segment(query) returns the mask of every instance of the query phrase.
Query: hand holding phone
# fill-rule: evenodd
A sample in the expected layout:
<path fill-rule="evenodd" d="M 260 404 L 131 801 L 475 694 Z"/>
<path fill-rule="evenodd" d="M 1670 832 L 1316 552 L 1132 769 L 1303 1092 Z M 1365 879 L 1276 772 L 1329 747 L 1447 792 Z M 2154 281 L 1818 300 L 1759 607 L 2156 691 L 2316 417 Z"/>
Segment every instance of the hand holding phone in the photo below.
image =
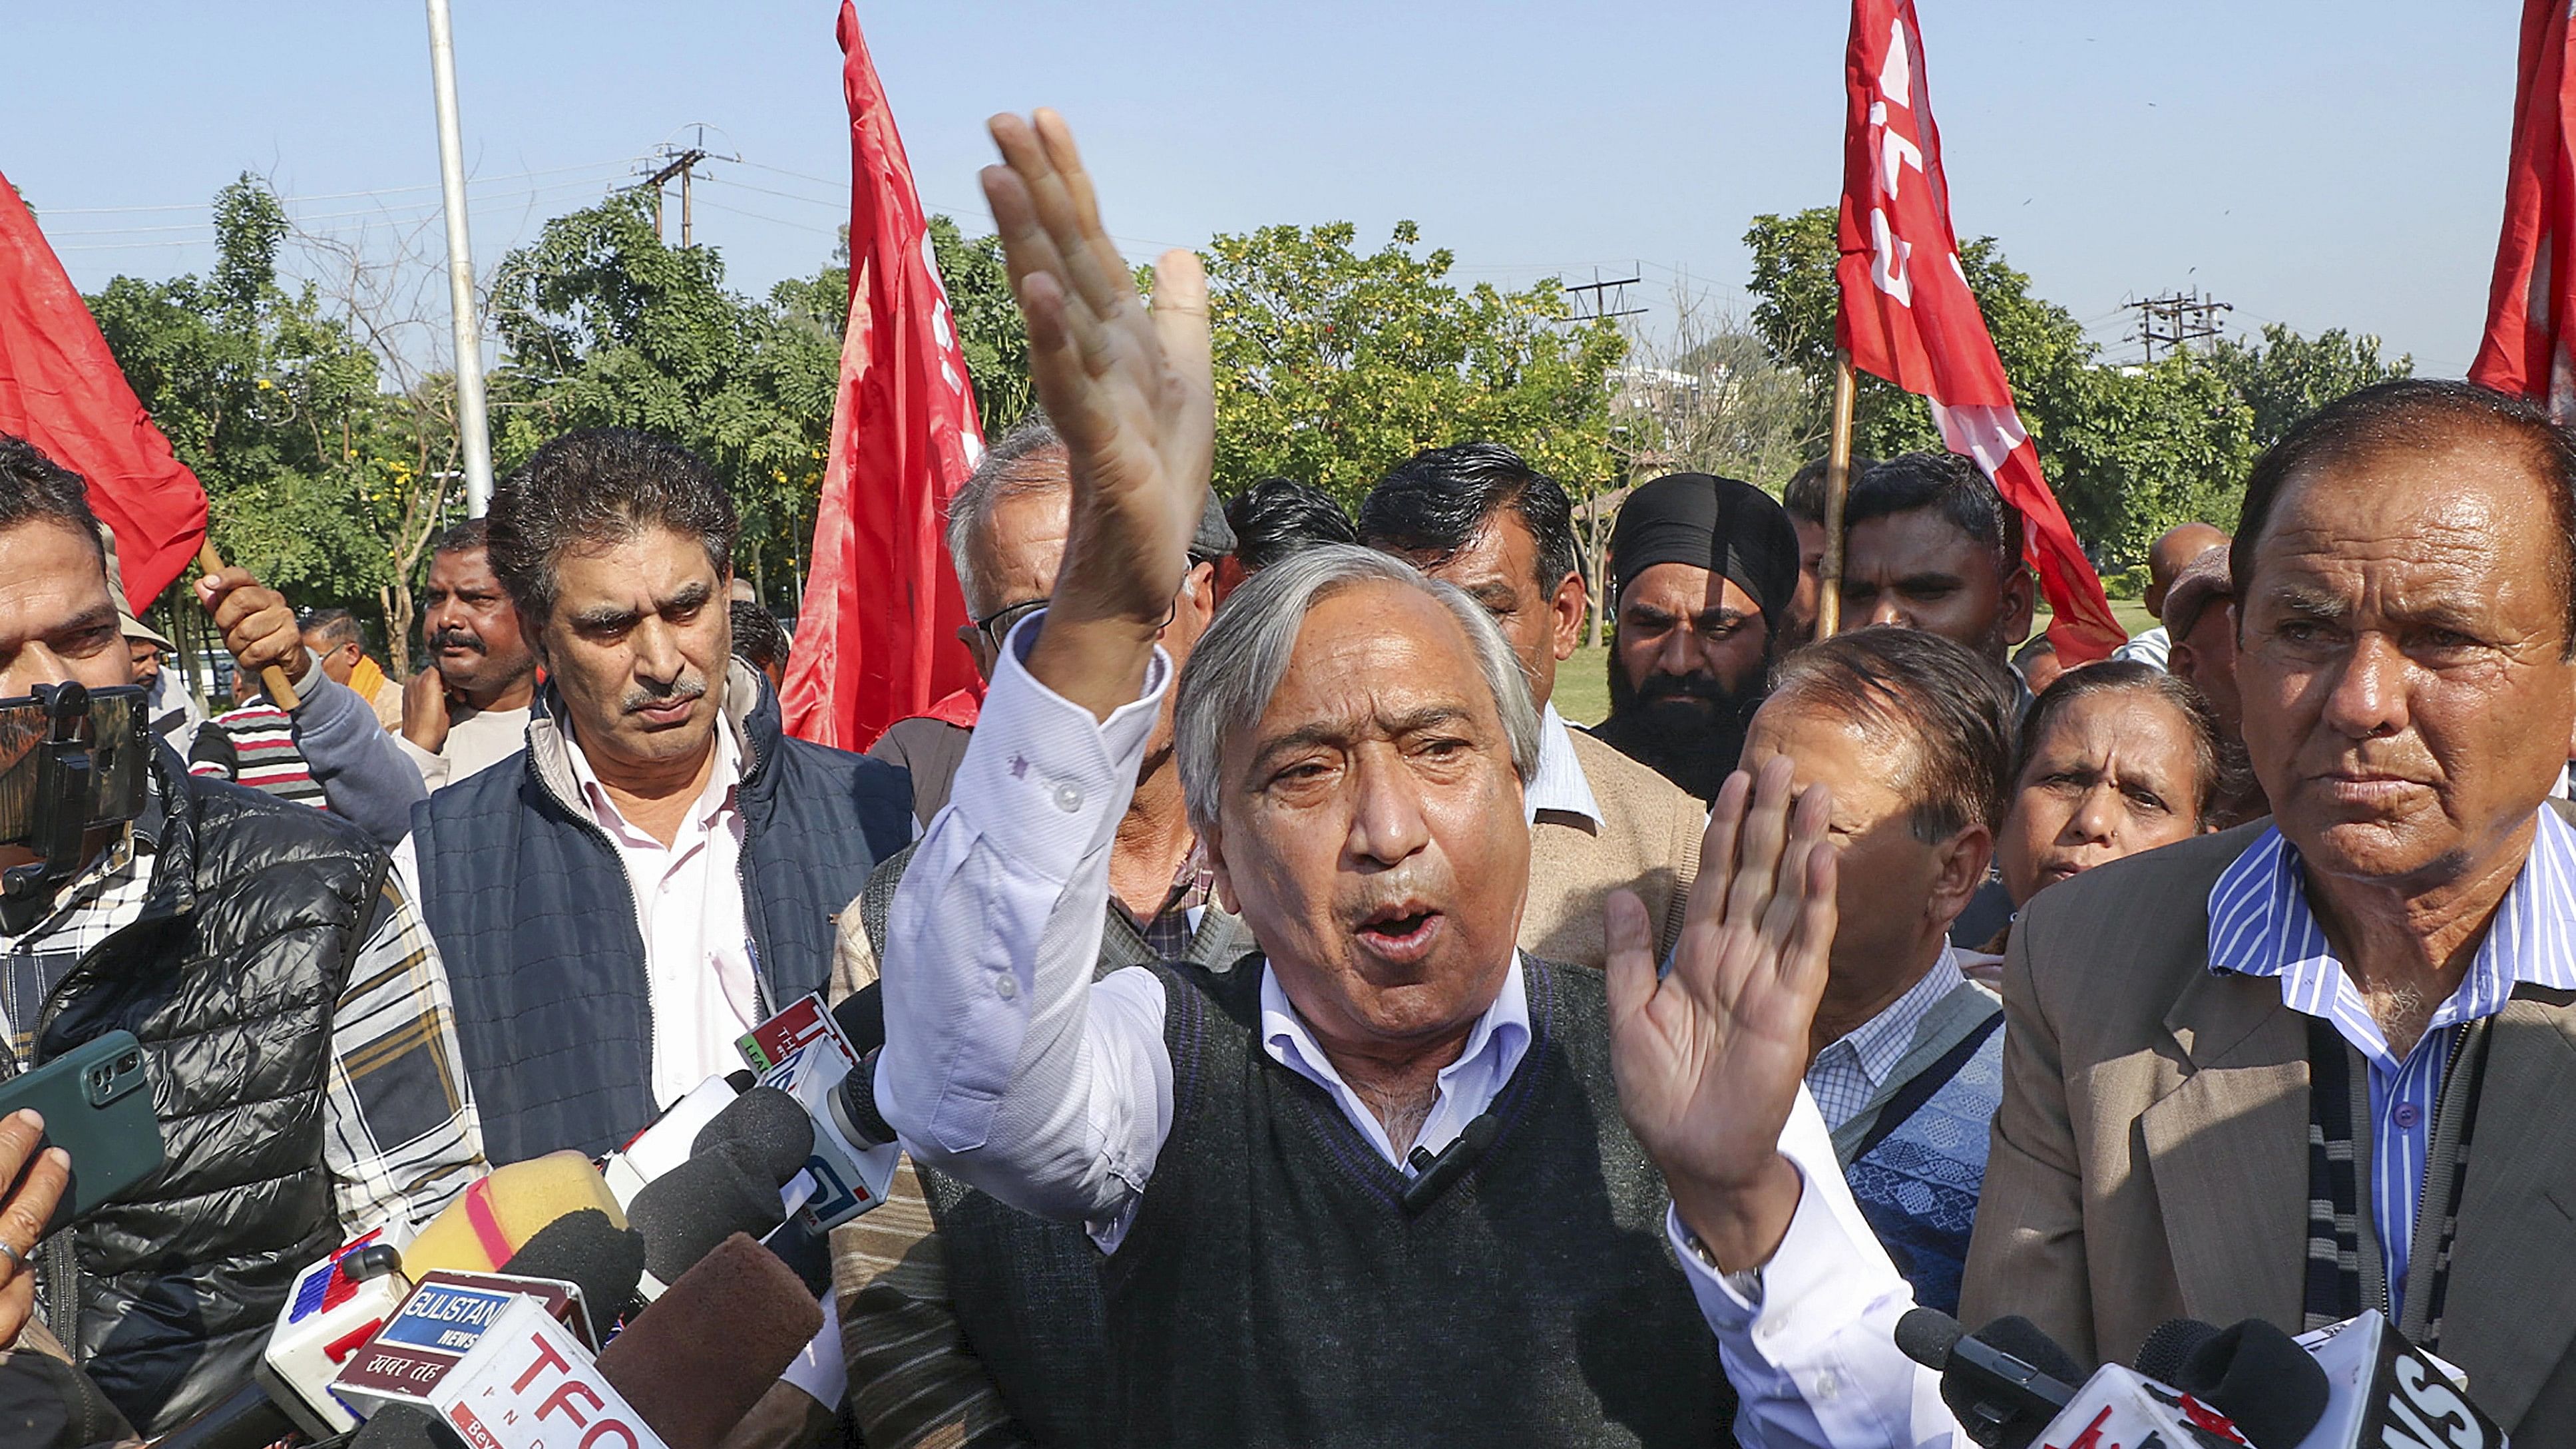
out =
<path fill-rule="evenodd" d="M 44 1134 L 44 1120 L 34 1110 L 20 1110 L 0 1119 L 0 1183 L 9 1184 L 0 1194 L 0 1352 L 13 1347 L 33 1313 L 35 1276 L 30 1260 L 36 1245 L 44 1236 L 70 1181 L 70 1157 L 60 1146 L 38 1150 Z"/>

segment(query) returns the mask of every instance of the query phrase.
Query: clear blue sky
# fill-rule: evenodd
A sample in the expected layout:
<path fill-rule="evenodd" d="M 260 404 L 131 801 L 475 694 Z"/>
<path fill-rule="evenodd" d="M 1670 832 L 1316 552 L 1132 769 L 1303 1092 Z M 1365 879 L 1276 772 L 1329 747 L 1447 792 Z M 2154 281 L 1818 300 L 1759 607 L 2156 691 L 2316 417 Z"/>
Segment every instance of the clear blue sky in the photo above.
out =
<path fill-rule="evenodd" d="M 1272 222 L 1354 221 L 1368 240 L 1408 216 L 1473 279 L 1614 276 L 1641 260 L 1658 309 L 1676 272 L 1739 307 L 1750 215 L 1832 202 L 1838 183 L 1844 7 L 1829 0 L 1586 0 L 1582 4 L 877 0 L 860 9 L 928 203 L 981 230 L 982 117 L 995 109 L 1058 105 L 1085 141 L 1112 229 L 1138 253 Z M 1960 232 L 1998 235 L 2010 259 L 2124 356 L 2123 296 L 2197 286 L 2236 304 L 2235 323 L 2375 331 L 2434 374 L 2464 370 L 2480 329 L 2509 133 L 2518 7 L 2507 0 L 2231 0 L 2122 5 L 2044 0 L 1918 0 Z M 84 289 L 120 272 L 155 277 L 207 265 L 206 198 L 244 168 L 270 175 L 314 228 L 435 223 L 435 145 L 420 5 L 279 2 L 255 6 L 104 3 L 12 7 L 9 84 L 0 87 L 0 168 L 27 193 Z M 453 0 L 479 263 L 487 267 L 546 216 L 588 201 L 642 153 L 704 121 L 711 148 L 743 156 L 699 189 L 699 225 L 746 292 L 821 264 L 848 175 L 831 2 L 675 4 Z"/>

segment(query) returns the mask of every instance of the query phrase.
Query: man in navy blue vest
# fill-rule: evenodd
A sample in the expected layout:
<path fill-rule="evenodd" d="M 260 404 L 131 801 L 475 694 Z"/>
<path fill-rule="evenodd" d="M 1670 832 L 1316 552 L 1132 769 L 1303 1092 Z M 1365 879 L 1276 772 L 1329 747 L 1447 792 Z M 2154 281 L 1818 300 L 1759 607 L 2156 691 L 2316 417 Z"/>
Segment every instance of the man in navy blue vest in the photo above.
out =
<path fill-rule="evenodd" d="M 857 894 L 874 864 L 910 839 L 909 780 L 898 767 L 784 737 L 777 700 L 756 671 L 732 659 L 728 591 L 738 521 L 728 497 L 700 460 L 675 444 L 634 431 L 577 431 L 544 445 L 492 499 L 488 555 L 548 673 L 522 754 L 422 802 L 396 861 L 417 879 L 423 911 L 449 965 L 469 1076 L 496 1164 L 570 1147 L 595 1155 L 616 1146 L 698 1082 L 740 1066 L 732 1041 L 777 1008 L 827 981 L 836 911 Z"/>
<path fill-rule="evenodd" d="M 1805 1084 L 1817 1103 L 1862 1213 L 1923 1305 L 1954 1312 L 1985 1167 L 1989 1123 L 2001 1098 L 2002 1008 L 1998 995 L 1970 978 L 1993 973 L 1994 958 L 1955 949 L 1946 934 L 1986 877 L 2008 792 L 2013 688 L 2002 669 L 1964 646 L 1925 631 L 1878 626 L 1833 636 L 1788 655 L 1777 669 L 1771 695 L 1750 723 L 1742 764 L 1755 770 L 1777 755 L 1790 760 L 1796 787 L 1826 786 L 1843 868 L 1828 978 L 1810 1032 Z"/>

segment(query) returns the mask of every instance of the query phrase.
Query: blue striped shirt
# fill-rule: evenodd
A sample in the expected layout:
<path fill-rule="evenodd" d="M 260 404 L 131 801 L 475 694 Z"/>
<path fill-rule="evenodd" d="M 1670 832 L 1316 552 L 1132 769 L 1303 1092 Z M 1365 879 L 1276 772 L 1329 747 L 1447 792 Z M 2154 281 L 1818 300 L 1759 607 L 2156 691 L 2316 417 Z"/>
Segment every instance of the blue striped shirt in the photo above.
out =
<path fill-rule="evenodd" d="M 2393 1055 L 2376 1021 L 2335 955 L 2305 896 L 2299 854 L 2276 829 L 2268 829 L 2217 879 L 2209 898 L 2209 962 L 2213 973 L 2278 977 L 2286 1007 L 2330 1023 L 2368 1062 L 2371 1152 L 2370 1208 L 2386 1271 L 2390 1315 L 2399 1315 L 2433 1124 L 2445 1067 L 2462 1024 L 2499 1013 L 2519 983 L 2576 990 L 2576 829 L 2543 807 L 2531 855 L 2501 902 L 2460 986 L 2434 1013 L 2424 1036 L 2403 1060 Z"/>

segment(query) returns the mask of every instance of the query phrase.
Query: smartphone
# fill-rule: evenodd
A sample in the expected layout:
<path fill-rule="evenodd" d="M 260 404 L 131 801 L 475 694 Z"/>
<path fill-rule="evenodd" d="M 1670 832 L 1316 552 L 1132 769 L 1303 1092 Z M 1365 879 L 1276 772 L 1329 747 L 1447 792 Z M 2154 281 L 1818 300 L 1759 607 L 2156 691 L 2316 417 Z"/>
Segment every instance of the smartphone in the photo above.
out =
<path fill-rule="evenodd" d="M 30 1107 L 42 1115 L 45 1125 L 44 1145 L 62 1147 L 70 1156 L 71 1181 L 47 1229 L 47 1235 L 85 1217 L 156 1170 L 163 1162 L 163 1143 L 144 1053 L 133 1034 L 119 1029 L 104 1034 L 31 1071 L 0 1082 L 0 1117 Z"/>

